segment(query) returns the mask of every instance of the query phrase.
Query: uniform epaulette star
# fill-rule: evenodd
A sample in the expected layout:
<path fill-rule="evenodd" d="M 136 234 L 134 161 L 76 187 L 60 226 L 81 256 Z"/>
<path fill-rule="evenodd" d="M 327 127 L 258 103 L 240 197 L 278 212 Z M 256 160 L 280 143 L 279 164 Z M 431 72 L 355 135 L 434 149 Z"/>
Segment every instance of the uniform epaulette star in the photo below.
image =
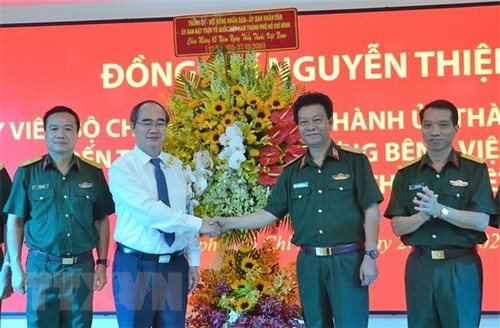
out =
<path fill-rule="evenodd" d="M 401 170 L 411 165 L 420 161 L 421 159 L 421 157 L 418 157 L 418 158 L 405 162 L 399 165 L 398 166 L 398 170 Z"/>
<path fill-rule="evenodd" d="M 99 169 L 103 168 L 102 167 L 102 165 L 94 161 L 84 157 L 79 157 L 80 159 L 81 160 L 86 163 Z"/>
<path fill-rule="evenodd" d="M 43 157 L 39 156 L 34 158 L 33 158 L 29 160 L 23 162 L 19 164 L 20 167 L 24 167 L 37 162 L 43 159 L 41 158 Z"/>
<path fill-rule="evenodd" d="M 339 147 L 342 149 L 342 150 L 358 154 L 362 154 L 363 152 L 363 150 L 358 148 L 352 147 L 344 144 Z"/>
<path fill-rule="evenodd" d="M 461 152 L 461 157 L 478 163 L 483 164 L 487 161 L 486 160 L 480 157 L 468 154 L 462 153 Z"/>

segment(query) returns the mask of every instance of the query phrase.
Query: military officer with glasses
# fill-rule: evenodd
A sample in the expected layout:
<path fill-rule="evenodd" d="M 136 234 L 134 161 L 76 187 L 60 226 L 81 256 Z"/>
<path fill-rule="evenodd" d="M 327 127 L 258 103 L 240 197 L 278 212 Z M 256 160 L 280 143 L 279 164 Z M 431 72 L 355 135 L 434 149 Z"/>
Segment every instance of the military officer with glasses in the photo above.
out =
<path fill-rule="evenodd" d="M 321 93 L 308 93 L 299 97 L 293 104 L 294 119 L 298 126 L 300 134 L 307 147 L 307 153 L 285 167 L 265 208 L 247 216 L 228 218 L 218 218 L 218 222 L 224 232 L 230 229 L 254 229 L 269 225 L 289 214 L 294 232 L 291 242 L 300 247 L 297 259 L 297 274 L 300 299 L 303 310 L 305 322 L 308 327 L 367 327 L 369 312 L 368 286 L 376 280 L 378 273 L 376 262 L 378 255 L 377 249 L 380 217 L 378 205 L 383 199 L 366 156 L 357 149 L 337 145 L 331 138 L 333 105 L 328 96 Z"/>
<path fill-rule="evenodd" d="M 188 187 L 181 160 L 161 150 L 166 136 L 166 127 L 170 119 L 163 105 L 153 100 L 146 100 L 134 106 L 130 114 L 130 124 L 135 137 L 136 144 L 133 149 L 116 160 L 109 169 L 110 188 L 116 205 L 117 220 L 114 235 L 117 242 L 113 266 L 113 292 L 119 327 L 184 327 L 187 305 L 187 294 L 195 289 L 199 281 L 200 247 L 198 239 L 200 232 L 213 237 L 221 232 L 219 226 L 210 222 L 192 215 L 188 211 L 187 192 Z"/>
<path fill-rule="evenodd" d="M 458 131 L 458 111 L 455 105 L 448 101 L 439 99 L 429 103 L 419 112 L 422 137 L 428 149 L 424 156 L 400 165 L 393 181 L 390 201 L 384 215 L 391 220 L 392 229 L 405 245 L 411 246 L 411 252 L 408 257 L 405 270 L 405 285 L 408 323 L 408 327 L 478 327 L 480 323 L 483 279 L 482 274 L 482 263 L 475 247 L 487 240 L 485 230 L 489 222 L 489 215 L 496 214 L 488 170 L 483 159 L 456 151 L 453 147 L 453 141 Z"/>

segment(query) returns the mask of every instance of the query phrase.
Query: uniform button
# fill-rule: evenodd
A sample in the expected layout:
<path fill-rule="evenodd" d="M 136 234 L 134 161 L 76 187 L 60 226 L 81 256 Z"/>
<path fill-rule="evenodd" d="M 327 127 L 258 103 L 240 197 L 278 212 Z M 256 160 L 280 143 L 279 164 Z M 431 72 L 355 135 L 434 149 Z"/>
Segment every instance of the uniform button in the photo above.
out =
<path fill-rule="evenodd" d="M 66 217 L 69 217 L 69 214 L 65 214 Z"/>
<path fill-rule="evenodd" d="M 43 200 L 44 198 L 45 197 L 41 196 L 40 195 L 39 200 Z"/>
<path fill-rule="evenodd" d="M 69 233 L 68 232 L 67 237 L 70 237 L 72 235 Z"/>
<path fill-rule="evenodd" d="M 456 195 L 457 198 L 460 198 L 460 194 L 458 192 Z"/>
<path fill-rule="evenodd" d="M 62 180 L 66 180 L 66 177 L 62 177 Z"/>
<path fill-rule="evenodd" d="M 302 197 L 302 195 L 298 195 L 298 198 L 301 199 Z"/>
<path fill-rule="evenodd" d="M 322 213 L 323 212 L 322 209 L 318 209 L 318 213 Z"/>
<path fill-rule="evenodd" d="M 434 233 L 432 236 L 433 239 L 436 239 L 437 237 Z"/>
<path fill-rule="evenodd" d="M 320 193 L 321 195 L 322 192 L 321 188 L 320 190 L 319 188 L 318 193 Z"/>
<path fill-rule="evenodd" d="M 66 199 L 68 198 L 67 195 L 64 195 L 63 198 Z"/>
<path fill-rule="evenodd" d="M 439 180 L 440 176 L 439 174 L 438 174 L 436 174 L 436 178 L 438 178 Z"/>
<path fill-rule="evenodd" d="M 319 230 L 319 234 L 323 234 L 323 230 Z"/>
<path fill-rule="evenodd" d="M 339 190 L 343 191 L 345 189 L 342 187 L 343 186 L 339 187 Z"/>
<path fill-rule="evenodd" d="M 318 171 L 318 173 L 321 173 L 322 172 L 319 168 Z"/>
<path fill-rule="evenodd" d="M 89 197 L 90 196 L 86 195 L 86 199 L 89 199 Z"/>
<path fill-rule="evenodd" d="M 67 256 L 71 255 L 71 253 L 67 253 Z"/>

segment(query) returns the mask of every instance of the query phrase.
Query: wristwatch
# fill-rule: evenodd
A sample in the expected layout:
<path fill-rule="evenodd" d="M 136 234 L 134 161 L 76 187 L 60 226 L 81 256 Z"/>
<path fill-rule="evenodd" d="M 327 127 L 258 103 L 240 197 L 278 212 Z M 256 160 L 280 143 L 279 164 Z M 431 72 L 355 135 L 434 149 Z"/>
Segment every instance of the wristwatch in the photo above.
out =
<path fill-rule="evenodd" d="M 365 250 L 365 255 L 367 255 L 371 258 L 375 260 L 378 258 L 379 254 L 378 250 L 377 249 L 374 249 L 370 250 Z"/>
<path fill-rule="evenodd" d="M 96 265 L 100 265 L 98 264 L 104 265 L 107 269 L 109 261 L 106 259 L 99 259 L 97 260 L 96 261 Z"/>
<path fill-rule="evenodd" d="M 444 219 L 448 217 L 449 213 L 450 213 L 448 208 L 444 206 L 443 206 L 440 213 L 439 217 L 440 219 Z"/>

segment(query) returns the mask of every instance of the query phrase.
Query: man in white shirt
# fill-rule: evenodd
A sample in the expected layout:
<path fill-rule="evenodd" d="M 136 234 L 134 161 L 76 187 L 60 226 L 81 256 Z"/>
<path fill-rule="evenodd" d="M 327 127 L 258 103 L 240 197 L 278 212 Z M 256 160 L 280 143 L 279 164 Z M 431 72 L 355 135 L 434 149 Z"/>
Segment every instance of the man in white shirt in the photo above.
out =
<path fill-rule="evenodd" d="M 218 225 L 191 215 L 187 214 L 187 184 L 180 160 L 162 151 L 162 145 L 166 136 L 166 128 L 169 118 L 165 108 L 156 101 L 148 100 L 135 105 L 130 115 L 131 127 L 135 135 L 136 145 L 130 152 L 117 159 L 109 169 L 109 184 L 116 206 L 117 223 L 114 235 L 117 245 L 113 266 L 113 291 L 119 327 L 184 327 L 188 293 L 194 290 L 199 281 L 198 267 L 200 262 L 200 248 L 198 238 L 198 233 L 204 233 L 212 237 L 221 233 Z"/>

